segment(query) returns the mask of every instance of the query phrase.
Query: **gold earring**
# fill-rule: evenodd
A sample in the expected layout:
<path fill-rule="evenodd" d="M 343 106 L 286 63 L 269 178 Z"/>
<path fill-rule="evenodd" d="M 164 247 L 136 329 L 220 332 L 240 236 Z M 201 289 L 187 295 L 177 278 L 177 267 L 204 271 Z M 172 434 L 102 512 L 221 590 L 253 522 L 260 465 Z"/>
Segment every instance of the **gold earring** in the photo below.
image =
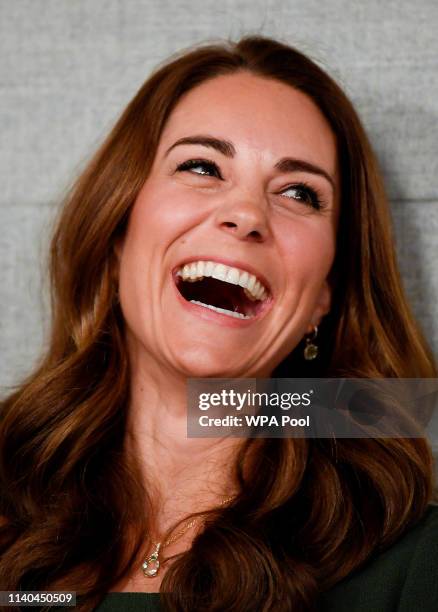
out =
<path fill-rule="evenodd" d="M 304 360 L 312 360 L 316 358 L 318 354 L 318 346 L 312 342 L 316 337 L 318 332 L 318 328 L 315 324 L 313 332 L 306 337 L 306 345 L 304 349 Z"/>

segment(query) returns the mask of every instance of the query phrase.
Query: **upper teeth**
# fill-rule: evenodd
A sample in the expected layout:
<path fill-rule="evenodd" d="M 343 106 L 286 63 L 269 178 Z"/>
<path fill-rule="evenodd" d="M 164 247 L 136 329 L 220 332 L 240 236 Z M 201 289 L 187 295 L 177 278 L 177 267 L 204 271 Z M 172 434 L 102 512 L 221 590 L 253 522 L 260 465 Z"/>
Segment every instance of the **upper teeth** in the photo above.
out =
<path fill-rule="evenodd" d="M 254 275 L 250 274 L 246 271 L 220 263 L 209 261 L 196 261 L 184 265 L 177 271 L 177 275 L 181 276 L 185 281 L 196 281 L 201 280 L 205 277 L 210 277 L 242 287 L 248 298 L 252 300 L 264 300 L 267 296 L 267 290 Z"/>

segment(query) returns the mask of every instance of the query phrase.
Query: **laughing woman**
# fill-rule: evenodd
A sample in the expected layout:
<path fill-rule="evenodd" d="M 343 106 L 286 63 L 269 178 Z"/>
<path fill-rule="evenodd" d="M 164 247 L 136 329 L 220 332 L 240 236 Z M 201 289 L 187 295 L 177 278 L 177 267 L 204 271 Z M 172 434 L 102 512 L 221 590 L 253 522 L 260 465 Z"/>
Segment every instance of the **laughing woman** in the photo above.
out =
<path fill-rule="evenodd" d="M 54 234 L 51 251 L 52 333 L 49 347 L 37 370 L 2 404 L 0 459 L 1 495 L 0 578 L 1 590 L 76 590 L 79 610 L 141 610 L 267 612 L 330 610 L 354 612 L 436 610 L 438 575 L 438 510 L 433 505 L 433 459 L 426 439 L 188 439 L 186 435 L 186 381 L 188 377 L 437 377 L 435 361 L 407 305 L 396 263 L 388 206 L 378 167 L 356 112 L 340 88 L 316 64 L 295 49 L 264 37 L 246 37 L 236 44 L 208 45 L 183 53 L 157 70 L 143 85 L 68 196 Z"/>

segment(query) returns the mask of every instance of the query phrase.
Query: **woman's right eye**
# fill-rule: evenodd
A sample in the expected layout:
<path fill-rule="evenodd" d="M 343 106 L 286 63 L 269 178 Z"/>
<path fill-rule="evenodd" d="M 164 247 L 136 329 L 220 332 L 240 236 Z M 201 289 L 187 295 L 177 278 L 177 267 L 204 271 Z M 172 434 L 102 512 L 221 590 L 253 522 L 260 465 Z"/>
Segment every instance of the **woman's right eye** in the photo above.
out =
<path fill-rule="evenodd" d="M 212 176 L 217 178 L 222 179 L 218 166 L 213 162 L 209 160 L 199 159 L 192 159 L 184 162 L 178 165 L 176 169 L 178 172 L 187 171 L 204 176 Z"/>

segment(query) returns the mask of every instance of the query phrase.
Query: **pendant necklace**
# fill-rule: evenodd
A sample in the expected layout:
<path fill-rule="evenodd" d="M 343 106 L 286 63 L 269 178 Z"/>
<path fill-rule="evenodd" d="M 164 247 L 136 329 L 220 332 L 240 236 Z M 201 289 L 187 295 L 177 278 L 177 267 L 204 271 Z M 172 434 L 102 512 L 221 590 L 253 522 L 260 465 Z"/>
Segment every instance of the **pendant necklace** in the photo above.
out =
<path fill-rule="evenodd" d="M 182 529 L 164 543 L 160 542 L 153 544 L 153 552 L 146 558 L 142 564 L 142 568 L 144 576 L 150 578 L 157 576 L 160 568 L 160 554 L 163 549 L 180 538 L 183 535 L 192 527 L 199 522 L 201 517 L 197 517 L 191 521 Z M 221 506 L 232 500 L 234 496 L 230 496 L 224 500 L 219 505 Z"/>

